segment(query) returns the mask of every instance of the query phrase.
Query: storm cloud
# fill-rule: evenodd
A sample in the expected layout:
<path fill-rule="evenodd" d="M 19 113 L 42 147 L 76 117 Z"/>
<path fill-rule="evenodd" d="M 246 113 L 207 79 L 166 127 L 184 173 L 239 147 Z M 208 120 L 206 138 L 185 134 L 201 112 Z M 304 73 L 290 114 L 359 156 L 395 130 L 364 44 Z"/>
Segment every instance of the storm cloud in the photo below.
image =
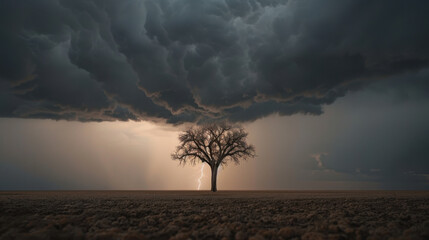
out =
<path fill-rule="evenodd" d="M 405 81 L 408 85 L 418 82 L 428 93 L 429 41 L 429 1 L 383 1 L 253 0 L 153 0 L 115 0 L 24 0 L 18 1 L 6 0 L 0 2 L 0 117 L 61 119 L 82 121 L 143 120 L 163 121 L 171 123 L 198 122 L 210 119 L 225 119 L 238 122 L 252 121 L 271 114 L 290 115 L 297 113 L 321 114 L 324 106 L 354 90 L 363 88 L 380 79 L 396 79 L 395 84 L 399 86 Z M 419 76 L 415 79 L 401 79 L 403 75 Z"/>

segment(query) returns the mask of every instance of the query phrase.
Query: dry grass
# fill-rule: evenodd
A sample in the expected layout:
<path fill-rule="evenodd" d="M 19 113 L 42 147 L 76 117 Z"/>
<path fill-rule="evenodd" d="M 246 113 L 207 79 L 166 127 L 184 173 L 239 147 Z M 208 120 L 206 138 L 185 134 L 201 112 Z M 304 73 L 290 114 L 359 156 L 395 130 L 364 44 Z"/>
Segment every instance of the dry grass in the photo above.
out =
<path fill-rule="evenodd" d="M 216 193 L 188 191 L 166 191 L 162 192 L 144 191 L 55 191 L 51 192 L 0 192 L 0 239 L 391 239 L 429 239 L 429 192 L 379 191 L 254 191 L 250 192 L 230 191 L 221 191 Z"/>

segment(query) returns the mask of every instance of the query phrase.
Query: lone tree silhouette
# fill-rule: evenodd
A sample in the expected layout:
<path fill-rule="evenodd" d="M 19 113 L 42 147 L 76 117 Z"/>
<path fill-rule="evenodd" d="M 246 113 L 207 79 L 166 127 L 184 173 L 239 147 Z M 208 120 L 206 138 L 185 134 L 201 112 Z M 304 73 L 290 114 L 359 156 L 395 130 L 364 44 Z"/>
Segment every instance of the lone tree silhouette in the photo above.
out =
<path fill-rule="evenodd" d="M 246 159 L 255 157 L 255 149 L 253 145 L 249 145 L 246 141 L 248 133 L 241 127 L 224 123 L 218 124 L 213 123 L 200 126 L 192 127 L 187 130 L 183 133 L 179 135 L 180 144 L 171 156 L 173 160 L 179 160 L 181 165 L 188 163 L 194 165 L 198 162 L 206 163 L 210 166 L 212 175 L 211 180 L 211 191 L 216 192 L 217 190 L 216 182 L 218 169 L 219 166 L 226 166 L 228 162 L 233 162 L 239 164 L 241 159 L 246 160 Z"/>

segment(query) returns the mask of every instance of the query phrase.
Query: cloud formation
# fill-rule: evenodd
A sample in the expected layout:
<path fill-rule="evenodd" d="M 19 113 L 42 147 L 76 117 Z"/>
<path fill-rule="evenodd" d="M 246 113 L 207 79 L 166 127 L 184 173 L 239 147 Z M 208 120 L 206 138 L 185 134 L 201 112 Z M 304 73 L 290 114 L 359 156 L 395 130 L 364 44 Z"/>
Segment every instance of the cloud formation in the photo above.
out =
<path fill-rule="evenodd" d="M 0 117 L 42 118 L 87 121 L 132 120 L 142 119 L 164 121 L 171 123 L 196 122 L 212 119 L 226 119 L 239 122 L 251 121 L 271 114 L 290 115 L 297 113 L 321 114 L 323 105 L 330 104 L 350 91 L 361 88 L 371 82 L 409 72 L 416 72 L 429 66 L 429 3 L 425 1 L 391 1 L 387 4 L 379 1 L 257 0 L 213 0 L 201 1 L 179 0 L 101 0 L 29 0 L 15 1 L 9 0 L 0 2 Z"/>

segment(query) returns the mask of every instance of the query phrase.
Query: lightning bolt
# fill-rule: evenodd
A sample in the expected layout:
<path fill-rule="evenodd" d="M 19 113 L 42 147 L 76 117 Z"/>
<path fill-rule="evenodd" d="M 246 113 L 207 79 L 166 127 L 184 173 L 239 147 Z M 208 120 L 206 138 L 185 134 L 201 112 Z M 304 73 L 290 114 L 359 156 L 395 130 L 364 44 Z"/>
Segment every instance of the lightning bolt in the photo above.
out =
<path fill-rule="evenodd" d="M 200 176 L 198 180 L 198 189 L 199 191 L 201 186 L 202 180 L 202 179 L 204 176 L 204 165 L 205 167 L 204 162 L 203 164 L 200 171 Z"/>

